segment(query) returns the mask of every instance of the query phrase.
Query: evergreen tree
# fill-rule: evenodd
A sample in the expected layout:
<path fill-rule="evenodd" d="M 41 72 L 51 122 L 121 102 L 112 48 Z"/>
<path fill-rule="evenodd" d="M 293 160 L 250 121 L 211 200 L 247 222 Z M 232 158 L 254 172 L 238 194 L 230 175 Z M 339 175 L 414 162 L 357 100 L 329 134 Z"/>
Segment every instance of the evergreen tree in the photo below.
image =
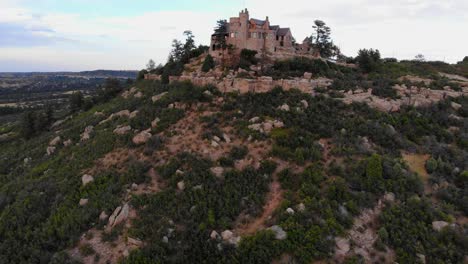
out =
<path fill-rule="evenodd" d="M 214 68 L 215 64 L 214 60 L 212 56 L 208 54 L 206 57 L 202 66 L 202 70 L 203 72 L 207 72 Z"/>
<path fill-rule="evenodd" d="M 314 31 L 310 39 L 312 45 L 314 49 L 318 51 L 323 58 L 329 58 L 340 54 L 339 48 L 333 44 L 330 36 L 331 34 L 331 30 L 329 26 L 327 26 L 325 22 L 321 20 L 315 20 L 313 27 Z"/>
<path fill-rule="evenodd" d="M 217 45 L 216 49 L 217 48 L 225 49 L 227 45 L 226 44 L 226 34 L 228 34 L 227 21 L 228 20 L 219 20 L 217 21 L 217 25 L 215 28 L 215 33 L 214 33 L 216 40 Z"/>
<path fill-rule="evenodd" d="M 79 91 L 78 91 L 76 92 L 75 92 L 71 95 L 69 100 L 70 110 L 74 112 L 79 110 L 83 106 L 84 100 L 83 94 Z"/>
<path fill-rule="evenodd" d="M 371 191 L 377 191 L 382 190 L 383 176 L 382 158 L 381 156 L 377 154 L 373 154 L 367 161 L 366 174 L 366 182 L 367 188 Z"/>
<path fill-rule="evenodd" d="M 381 64 L 381 58 L 379 50 L 368 49 L 363 49 L 359 50 L 358 55 L 356 58 L 356 60 L 361 70 L 365 73 L 369 73 L 375 71 L 379 69 Z"/>
<path fill-rule="evenodd" d="M 156 66 L 155 62 L 151 59 L 150 59 L 146 66 L 148 71 L 150 72 L 154 70 L 156 67 Z"/>
<path fill-rule="evenodd" d="M 29 110 L 23 114 L 21 121 L 21 134 L 24 138 L 28 139 L 32 137 L 35 133 L 35 114 L 33 111 Z"/>

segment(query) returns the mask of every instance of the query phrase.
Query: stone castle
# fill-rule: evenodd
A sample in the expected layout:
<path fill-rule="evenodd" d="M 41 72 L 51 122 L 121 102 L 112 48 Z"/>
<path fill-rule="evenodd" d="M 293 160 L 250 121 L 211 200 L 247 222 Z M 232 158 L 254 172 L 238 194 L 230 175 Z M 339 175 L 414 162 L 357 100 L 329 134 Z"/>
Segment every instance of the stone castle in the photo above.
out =
<path fill-rule="evenodd" d="M 223 33 L 216 33 L 212 35 L 210 48 L 209 52 L 212 57 L 219 58 L 226 50 L 220 46 L 219 40 L 224 38 L 226 45 L 234 48 L 238 53 L 243 49 L 247 49 L 256 51 L 260 54 L 264 54 L 270 57 L 278 59 L 301 55 L 302 56 L 309 56 L 313 55 L 313 51 L 309 42 L 309 38 L 305 39 L 302 44 L 296 44 L 292 34 L 290 28 L 283 28 L 278 25 L 271 25 L 268 16 L 263 20 L 250 18 L 248 10 L 246 9 L 240 12 L 238 17 L 232 17 L 227 24 L 227 32 Z"/>

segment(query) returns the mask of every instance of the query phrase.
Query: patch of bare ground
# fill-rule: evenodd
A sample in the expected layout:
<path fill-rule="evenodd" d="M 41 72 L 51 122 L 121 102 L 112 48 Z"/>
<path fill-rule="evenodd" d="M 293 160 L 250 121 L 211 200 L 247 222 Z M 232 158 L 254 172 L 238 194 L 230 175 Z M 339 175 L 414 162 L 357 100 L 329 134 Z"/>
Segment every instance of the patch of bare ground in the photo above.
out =
<path fill-rule="evenodd" d="M 122 258 L 128 255 L 130 251 L 136 249 L 142 245 L 140 241 L 128 237 L 128 231 L 131 226 L 131 219 L 135 219 L 137 215 L 135 210 L 131 208 L 129 214 L 127 221 L 123 224 L 123 228 L 121 232 L 115 240 L 107 242 L 102 239 L 105 235 L 104 230 L 99 230 L 95 228 L 91 229 L 82 235 L 76 246 L 68 251 L 69 255 L 74 259 L 80 260 L 83 264 L 96 264 L 117 263 Z M 87 256 L 85 256 L 80 252 L 80 248 L 85 246 L 93 248 L 94 253 Z"/>
<path fill-rule="evenodd" d="M 377 241 L 378 237 L 377 233 L 378 221 L 379 216 L 385 206 L 385 202 L 394 202 L 394 194 L 386 194 L 383 198 L 378 201 L 377 205 L 373 208 L 364 210 L 354 221 L 352 228 L 348 232 L 346 237 L 336 237 L 336 245 L 334 259 L 337 263 L 342 263 L 346 257 L 354 255 L 361 255 L 364 259 L 366 263 L 394 263 L 395 253 L 387 247 L 385 252 L 382 252 L 375 249 L 374 244 Z"/>
<path fill-rule="evenodd" d="M 108 153 L 103 157 L 95 161 L 94 166 L 84 171 L 83 173 L 94 175 L 100 172 L 111 169 L 116 169 L 119 171 L 123 171 L 127 162 L 132 155 L 134 155 L 133 151 L 128 149 L 120 148 L 112 151 Z"/>
<path fill-rule="evenodd" d="M 418 154 L 402 152 L 402 155 L 403 159 L 406 163 L 411 171 L 417 174 L 422 178 L 424 185 L 424 191 L 426 194 L 430 194 L 432 192 L 432 188 L 428 181 L 429 179 L 429 175 L 425 167 L 426 162 L 432 157 L 428 154 Z"/>

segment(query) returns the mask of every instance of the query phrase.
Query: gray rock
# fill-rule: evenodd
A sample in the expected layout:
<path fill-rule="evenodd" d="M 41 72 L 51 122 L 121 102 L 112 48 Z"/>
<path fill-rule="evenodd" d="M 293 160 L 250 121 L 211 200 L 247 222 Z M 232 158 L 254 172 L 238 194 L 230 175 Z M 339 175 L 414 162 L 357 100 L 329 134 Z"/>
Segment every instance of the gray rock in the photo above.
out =
<path fill-rule="evenodd" d="M 450 225 L 448 224 L 450 223 L 443 221 L 434 221 L 433 223 L 432 221 L 432 226 L 435 231 L 440 231 L 444 228 Z"/>
<path fill-rule="evenodd" d="M 230 137 L 225 133 L 223 135 L 223 139 L 224 139 L 226 143 L 230 143 L 231 141 Z"/>
<path fill-rule="evenodd" d="M 214 240 L 215 239 L 219 239 L 222 237 L 214 230 L 213 230 L 210 235 L 210 238 Z"/>
<path fill-rule="evenodd" d="M 184 181 L 181 181 L 177 183 L 177 188 L 182 191 L 185 189 L 185 185 Z"/>
<path fill-rule="evenodd" d="M 119 126 L 112 132 L 115 134 L 120 135 L 124 135 L 131 131 L 132 130 L 131 126 Z"/>
<path fill-rule="evenodd" d="M 296 212 L 291 208 L 287 208 L 286 211 L 287 213 L 292 215 Z"/>
<path fill-rule="evenodd" d="M 56 147 L 49 146 L 48 148 L 47 146 L 46 152 L 48 156 L 49 156 L 55 153 L 56 149 Z"/>
<path fill-rule="evenodd" d="M 283 230 L 281 226 L 275 225 L 271 227 L 270 226 L 269 230 L 273 231 L 275 235 L 275 239 L 280 240 L 285 240 L 287 237 L 287 233 Z"/>
<path fill-rule="evenodd" d="M 80 199 L 79 204 L 81 206 L 85 206 L 89 201 L 89 199 L 82 199 L 84 198 Z"/>
<path fill-rule="evenodd" d="M 85 186 L 90 183 L 94 181 L 94 177 L 93 176 L 88 174 L 84 174 L 82 177 L 82 185 Z"/>
<path fill-rule="evenodd" d="M 146 131 L 143 131 L 134 136 L 132 140 L 134 144 L 139 145 L 146 143 L 152 136 L 152 134 Z"/>
<path fill-rule="evenodd" d="M 56 137 L 52 140 L 49 142 L 49 146 L 55 146 L 60 143 L 61 139 L 61 138 L 62 137 L 58 136 Z"/>
<path fill-rule="evenodd" d="M 101 221 L 105 221 L 107 220 L 109 216 L 107 215 L 105 211 L 102 211 L 99 217 L 100 222 Z"/>

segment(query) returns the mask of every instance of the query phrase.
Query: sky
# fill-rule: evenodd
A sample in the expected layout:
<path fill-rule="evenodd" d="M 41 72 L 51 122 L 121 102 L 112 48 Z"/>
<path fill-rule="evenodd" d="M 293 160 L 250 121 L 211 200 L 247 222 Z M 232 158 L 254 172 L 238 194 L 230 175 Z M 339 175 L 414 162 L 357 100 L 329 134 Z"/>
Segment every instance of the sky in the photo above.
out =
<path fill-rule="evenodd" d="M 182 39 L 184 30 L 192 30 L 197 44 L 208 45 L 217 20 L 237 16 L 241 9 L 248 8 L 251 17 L 262 19 L 269 15 L 271 23 L 291 28 L 294 36 L 299 42 L 311 34 L 314 20 L 319 19 L 324 21 L 332 28 L 332 38 L 346 56 L 356 56 L 360 48 L 378 48 L 384 57 L 395 57 L 399 59 L 412 59 L 418 54 L 423 54 L 427 60 L 438 60 L 454 63 L 468 56 L 468 0 L 282 0 L 74 0 L 0 0 L 0 72 L 53 71 L 76 71 L 100 69 L 127 70 L 143 69 L 150 58 L 164 64 L 170 51 L 172 39 Z"/>

